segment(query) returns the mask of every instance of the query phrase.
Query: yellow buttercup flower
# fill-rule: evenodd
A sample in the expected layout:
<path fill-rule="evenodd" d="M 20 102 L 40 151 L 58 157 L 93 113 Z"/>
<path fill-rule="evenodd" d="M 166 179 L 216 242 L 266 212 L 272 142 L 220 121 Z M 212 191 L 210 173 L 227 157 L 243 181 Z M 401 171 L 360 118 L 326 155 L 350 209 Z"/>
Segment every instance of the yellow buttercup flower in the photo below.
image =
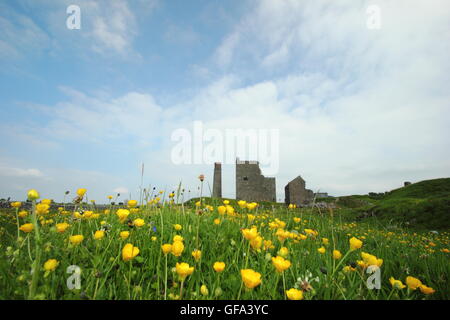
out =
<path fill-rule="evenodd" d="M 323 246 L 319 248 L 318 247 L 317 251 L 322 254 L 323 254 L 327 251 L 326 250 Z"/>
<path fill-rule="evenodd" d="M 145 225 L 145 221 L 143 219 L 139 218 L 138 218 L 134 220 L 133 223 L 136 227 L 141 227 Z"/>
<path fill-rule="evenodd" d="M 274 266 L 278 272 L 282 272 L 286 270 L 291 266 L 291 262 L 288 260 L 287 260 L 280 256 L 276 256 L 278 257 L 272 257 L 272 262 Z"/>
<path fill-rule="evenodd" d="M 36 205 L 36 214 L 39 215 L 43 215 L 48 213 L 49 212 L 50 206 L 48 204 L 42 203 L 40 203 Z"/>
<path fill-rule="evenodd" d="M 249 289 L 252 289 L 261 284 L 261 274 L 257 272 L 256 272 L 252 269 L 242 269 L 241 272 L 242 281 L 243 281 L 245 286 Z"/>
<path fill-rule="evenodd" d="M 55 225 L 57 232 L 61 233 L 65 232 L 65 231 L 70 225 L 68 223 L 64 222 L 63 223 L 59 223 Z"/>
<path fill-rule="evenodd" d="M 229 200 L 225 200 L 224 199 L 223 204 L 228 205 L 229 204 Z"/>
<path fill-rule="evenodd" d="M 11 207 L 15 208 L 19 208 L 22 204 L 21 202 L 12 202 L 11 205 Z"/>
<path fill-rule="evenodd" d="M 28 212 L 24 210 L 23 210 L 18 213 L 18 214 L 20 218 L 24 218 L 28 216 Z"/>
<path fill-rule="evenodd" d="M 220 272 L 224 271 L 226 264 L 223 262 L 215 262 L 213 266 L 213 268 L 216 272 Z"/>
<path fill-rule="evenodd" d="M 397 280 L 392 277 L 390 277 L 389 279 L 389 283 L 390 282 L 392 287 L 397 289 L 401 289 L 400 290 L 406 287 L 400 280 Z"/>
<path fill-rule="evenodd" d="M 23 224 L 19 229 L 24 232 L 28 233 L 33 232 L 31 231 L 35 228 L 34 227 L 32 223 L 26 223 L 28 224 Z"/>
<path fill-rule="evenodd" d="M 178 241 L 184 241 L 183 237 L 179 235 L 175 235 L 173 238 L 173 242 Z"/>
<path fill-rule="evenodd" d="M 55 259 L 48 259 L 44 264 L 44 269 L 47 271 L 54 271 L 57 267 L 59 264 L 59 262 Z"/>
<path fill-rule="evenodd" d="M 322 242 L 324 245 L 328 245 L 329 243 L 329 239 L 327 238 L 322 238 Z"/>
<path fill-rule="evenodd" d="M 77 193 L 77 195 L 81 198 L 83 198 L 87 190 L 84 188 L 79 188 L 76 193 Z"/>
<path fill-rule="evenodd" d="M 163 244 L 161 247 L 164 254 L 167 254 L 171 252 L 172 250 L 172 244 Z"/>
<path fill-rule="evenodd" d="M 128 238 L 130 234 L 130 232 L 128 231 L 121 231 L 123 232 L 119 232 L 121 233 L 119 234 L 122 240 L 124 240 Z"/>
<path fill-rule="evenodd" d="M 192 255 L 197 262 L 201 257 L 201 251 L 199 250 L 194 250 L 192 253 Z"/>
<path fill-rule="evenodd" d="M 302 300 L 303 298 L 303 292 L 300 290 L 294 288 L 290 288 L 292 289 L 286 290 L 286 296 L 287 296 L 289 300 Z"/>
<path fill-rule="evenodd" d="M 316 237 L 318 234 L 318 232 L 312 229 L 304 229 L 304 231 L 308 236 L 312 237 Z"/>
<path fill-rule="evenodd" d="M 432 288 L 422 284 L 422 285 L 419 286 L 420 291 L 424 294 L 428 294 L 427 295 L 435 293 L 435 290 Z"/>
<path fill-rule="evenodd" d="M 286 247 L 281 247 L 279 251 L 278 250 L 278 255 L 284 257 L 284 258 L 288 256 L 289 252 L 288 248 Z"/>
<path fill-rule="evenodd" d="M 361 240 L 357 239 L 356 237 L 352 237 L 349 241 L 350 246 L 350 250 L 355 250 L 361 248 L 363 244 Z"/>
<path fill-rule="evenodd" d="M 203 296 L 207 296 L 209 293 L 209 291 L 206 285 L 202 285 L 200 289 L 200 291 Z"/>
<path fill-rule="evenodd" d="M 130 213 L 130 211 L 126 209 L 118 209 L 116 213 L 117 217 L 118 216 L 121 223 L 125 222 L 128 217 Z"/>
<path fill-rule="evenodd" d="M 184 263 L 176 263 L 176 271 L 181 281 L 184 281 L 185 278 L 193 273 L 194 269 L 194 267 L 190 267 L 188 263 Z"/>
<path fill-rule="evenodd" d="M 240 206 L 239 207 L 243 209 L 244 207 L 245 209 L 247 204 L 246 201 L 242 200 L 241 200 L 236 203 Z"/>
<path fill-rule="evenodd" d="M 226 213 L 231 216 L 235 215 L 235 211 L 233 207 L 229 205 L 226 205 Z"/>
<path fill-rule="evenodd" d="M 341 252 L 338 250 L 333 250 L 333 259 L 337 260 L 341 258 L 342 256 Z"/>
<path fill-rule="evenodd" d="M 39 199 L 40 196 L 37 190 L 33 189 L 32 189 L 28 191 L 27 196 L 29 200 L 35 200 Z"/>
<path fill-rule="evenodd" d="M 181 255 L 184 250 L 184 245 L 182 241 L 174 241 L 172 245 L 172 254 L 177 257 L 181 256 Z"/>
<path fill-rule="evenodd" d="M 216 209 L 218 209 L 219 214 L 223 215 L 227 212 L 227 208 L 224 206 L 220 206 Z"/>
<path fill-rule="evenodd" d="M 179 224 L 174 224 L 173 226 L 176 231 L 178 231 L 182 230 L 182 226 Z"/>
<path fill-rule="evenodd" d="M 251 240 L 257 237 L 258 236 L 258 232 L 256 227 L 252 227 L 251 229 L 242 229 L 242 233 L 244 237 L 248 240 Z"/>
<path fill-rule="evenodd" d="M 135 200 L 128 200 L 127 205 L 129 208 L 133 208 L 137 206 L 137 201 Z"/>
<path fill-rule="evenodd" d="M 82 235 L 72 235 L 71 237 L 70 235 L 69 241 L 74 245 L 76 245 L 80 243 L 84 240 L 84 236 Z"/>
<path fill-rule="evenodd" d="M 363 252 L 362 251 L 361 256 L 366 267 L 373 265 L 379 266 L 380 268 L 383 263 L 383 259 L 378 259 L 376 256 Z"/>
<path fill-rule="evenodd" d="M 263 238 L 259 235 L 251 240 L 250 239 L 250 244 L 253 250 L 259 250 L 261 247 L 263 243 Z"/>
<path fill-rule="evenodd" d="M 356 268 L 354 268 L 350 266 L 345 266 L 343 269 L 344 272 L 347 273 L 352 271 L 356 271 Z"/>
<path fill-rule="evenodd" d="M 213 219 L 215 220 L 213 221 L 215 225 L 219 225 L 221 221 L 220 219 L 216 218 L 217 219 Z"/>
<path fill-rule="evenodd" d="M 124 261 L 129 261 L 133 259 L 138 255 L 140 251 L 138 247 L 134 247 L 131 243 L 127 243 L 122 250 L 122 257 Z"/>
<path fill-rule="evenodd" d="M 410 290 L 416 290 L 418 288 L 422 285 L 422 282 L 418 279 L 414 277 L 410 276 L 409 275 L 406 279 L 406 283 Z"/>
<path fill-rule="evenodd" d="M 92 212 L 94 211 L 85 211 L 82 216 L 82 218 L 86 219 L 91 218 L 94 213 Z"/>
<path fill-rule="evenodd" d="M 45 199 L 41 200 L 42 205 L 43 204 L 46 204 L 50 206 L 52 201 L 51 199 Z"/>
<path fill-rule="evenodd" d="M 104 238 L 105 234 L 105 231 L 101 230 L 97 230 L 94 235 L 94 239 L 96 240 L 100 240 L 100 239 Z"/>

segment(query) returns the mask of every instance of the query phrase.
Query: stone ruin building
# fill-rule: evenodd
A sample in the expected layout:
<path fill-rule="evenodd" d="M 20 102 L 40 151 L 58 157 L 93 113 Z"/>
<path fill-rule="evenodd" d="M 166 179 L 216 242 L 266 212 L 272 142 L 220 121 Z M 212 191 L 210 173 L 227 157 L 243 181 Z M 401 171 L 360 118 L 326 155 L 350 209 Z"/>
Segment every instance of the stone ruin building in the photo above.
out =
<path fill-rule="evenodd" d="M 259 162 L 255 161 L 241 161 L 237 158 L 236 163 L 236 199 L 255 202 L 264 201 L 276 202 L 276 182 L 274 177 L 264 177 L 261 173 L 259 166 Z"/>
<path fill-rule="evenodd" d="M 261 174 L 261 170 L 259 167 L 259 162 L 255 161 L 241 161 L 236 158 L 236 199 L 243 200 L 250 202 L 256 202 L 265 201 L 276 202 L 276 182 L 274 177 L 265 177 Z M 215 163 L 214 169 L 213 192 L 213 197 L 222 197 L 221 176 L 221 163 Z"/>
<path fill-rule="evenodd" d="M 298 206 L 310 203 L 314 198 L 314 193 L 311 189 L 306 189 L 305 185 L 306 185 L 305 181 L 300 175 L 287 184 L 285 187 L 285 204 L 294 204 Z"/>
<path fill-rule="evenodd" d="M 261 170 L 257 161 L 240 161 L 237 157 L 236 162 L 236 199 L 252 202 L 268 201 L 272 202 L 276 202 L 276 181 L 274 177 L 266 177 L 261 174 Z M 327 193 L 315 193 L 311 190 L 306 188 L 305 180 L 300 175 L 285 185 L 285 202 L 287 205 L 292 204 L 299 206 L 306 205 L 312 202 L 314 198 L 323 198 L 328 197 Z M 218 198 L 222 198 L 222 167 L 220 162 L 214 163 L 213 190 L 212 196 Z"/>

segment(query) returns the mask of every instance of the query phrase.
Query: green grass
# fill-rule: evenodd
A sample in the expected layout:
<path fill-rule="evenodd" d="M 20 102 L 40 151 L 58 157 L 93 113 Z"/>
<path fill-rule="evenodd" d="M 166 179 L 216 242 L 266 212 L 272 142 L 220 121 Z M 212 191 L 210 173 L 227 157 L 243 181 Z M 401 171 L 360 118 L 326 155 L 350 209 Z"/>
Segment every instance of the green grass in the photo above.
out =
<path fill-rule="evenodd" d="M 130 215 L 130 219 L 144 218 L 146 226 L 130 228 L 126 223 L 120 223 L 113 207 L 110 214 L 101 213 L 97 218 L 72 220 L 73 212 L 62 214 L 53 211 L 43 218 L 54 222 L 40 226 L 41 243 L 37 242 L 35 233 L 22 233 L 17 239 L 17 224 L 14 210 L 3 210 L 0 215 L 2 241 L 0 245 L 0 299 L 28 299 L 31 280 L 30 270 L 38 252 L 42 255 L 37 280 L 36 294 L 31 298 L 48 299 L 164 299 L 164 292 L 167 285 L 167 298 L 180 295 L 181 284 L 176 273 L 171 271 L 177 262 L 186 262 L 195 267 L 194 273 L 185 280 L 182 299 L 285 299 L 284 290 L 295 287 L 298 278 L 304 279 L 308 273 L 319 280 L 310 282 L 313 290 L 304 292 L 305 299 L 446 299 L 450 298 L 448 290 L 450 275 L 448 260 L 449 254 L 442 251 L 450 246 L 449 233 L 434 234 L 409 232 L 405 229 L 381 224 L 369 220 L 358 223 L 351 223 L 351 209 L 338 209 L 332 213 L 308 209 L 289 210 L 281 206 L 275 210 L 258 208 L 252 212 L 236 207 L 237 216 L 219 215 L 216 205 L 213 211 L 205 211 L 199 216 L 192 202 L 182 206 L 143 207 Z M 369 290 L 366 286 L 367 273 L 361 268 L 349 273 L 342 272 L 343 267 L 361 260 L 361 251 L 370 253 L 384 260 L 381 270 L 382 290 Z M 407 275 L 412 275 L 437 291 L 428 297 L 418 290 L 393 290 L 389 282 L 391 276 L 404 282 Z M 274 234 L 278 230 L 268 225 L 276 219 L 284 221 L 286 230 L 304 234 L 305 228 L 317 230 L 318 236 L 296 241 L 289 239 L 282 241 Z M 254 250 L 242 235 L 241 230 L 256 225 L 260 236 L 273 242 L 274 248 Z M 248 291 L 243 288 L 240 269 L 252 268 L 262 275 L 262 283 L 254 289 Z M 278 250 L 283 246 L 288 248 L 291 267 L 281 275 L 276 272 L 270 258 L 277 255 Z M 176 233 L 184 238 L 185 250 L 179 258 L 171 254 L 164 256 L 161 250 L 161 244 L 170 243 Z M 81 267 L 81 290 L 69 290 L 65 284 L 69 275 L 65 271 L 70 264 Z M 131 243 L 140 249 L 139 255 L 131 261 L 123 261 L 121 251 L 126 243 Z M 93 233 L 101 228 L 101 220 L 110 225 L 110 230 L 102 240 L 93 240 Z M 349 238 L 355 236 L 364 242 L 362 249 L 349 252 Z M 43 263 L 49 259 L 57 259 L 60 263 L 54 271 L 49 272 L 43 271 Z M 68 237 L 74 234 L 84 234 L 84 241 L 76 246 L 69 244 Z M 55 232 L 55 224 L 66 220 L 72 226 L 64 233 Z M 226 262 L 226 270 L 219 275 L 211 268 L 215 261 Z M 198 248 L 203 252 L 200 261 L 195 261 L 190 252 Z M 333 260 L 332 249 L 340 250 L 344 256 L 341 260 Z M 130 237 L 123 241 L 118 234 L 125 230 L 130 231 Z M 200 292 L 201 285 L 207 285 L 210 294 L 203 296 Z M 19 220 L 20 225 L 32 221 L 29 216 Z M 256 216 L 254 221 L 248 221 L 247 212 Z M 317 249 L 323 246 L 327 249 L 324 255 L 319 253 Z M 173 225 L 182 224 L 182 231 L 175 231 Z M 218 199 L 205 199 L 216 204 L 221 204 Z M 322 238 L 330 239 L 328 245 L 323 245 Z M 214 224 L 214 219 L 220 219 L 220 225 Z M 300 218 L 301 222 L 294 222 L 294 217 Z M 221 295 L 215 294 L 220 287 Z"/>
<path fill-rule="evenodd" d="M 423 181 L 382 194 L 357 195 L 342 197 L 338 197 L 336 204 L 342 208 L 352 209 L 353 218 L 362 217 L 366 212 L 367 219 L 380 221 L 386 224 L 394 223 L 403 225 L 418 230 L 446 230 L 450 229 L 450 178 L 435 179 Z M 335 198 L 327 199 L 329 202 L 337 200 Z"/>

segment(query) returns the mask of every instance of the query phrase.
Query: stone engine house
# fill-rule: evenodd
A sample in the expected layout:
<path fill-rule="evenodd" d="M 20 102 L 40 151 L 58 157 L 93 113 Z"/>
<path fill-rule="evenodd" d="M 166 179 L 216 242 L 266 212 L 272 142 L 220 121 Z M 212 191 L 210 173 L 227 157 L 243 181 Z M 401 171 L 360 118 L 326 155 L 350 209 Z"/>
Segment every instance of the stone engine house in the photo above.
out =
<path fill-rule="evenodd" d="M 298 206 L 308 203 L 312 201 L 314 197 L 314 193 L 312 190 L 306 189 L 305 185 L 305 181 L 300 175 L 287 184 L 285 187 L 285 204 L 295 204 Z"/>
<path fill-rule="evenodd" d="M 264 177 L 261 173 L 259 166 L 259 162 L 255 161 L 241 161 L 236 158 L 236 199 L 248 201 L 267 201 L 276 202 L 276 182 L 274 177 Z"/>

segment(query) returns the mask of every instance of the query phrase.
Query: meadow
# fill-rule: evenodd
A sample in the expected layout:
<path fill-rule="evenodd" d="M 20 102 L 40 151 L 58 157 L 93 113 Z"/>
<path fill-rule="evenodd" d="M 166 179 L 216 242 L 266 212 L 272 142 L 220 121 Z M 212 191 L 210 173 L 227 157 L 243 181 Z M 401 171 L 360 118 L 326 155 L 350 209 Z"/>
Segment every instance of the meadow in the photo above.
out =
<path fill-rule="evenodd" d="M 101 208 L 93 201 L 85 202 L 86 189 L 79 189 L 75 206 L 70 211 L 63 205 L 56 208 L 35 190 L 28 191 L 29 207 L 22 202 L 11 202 L 11 208 L 1 209 L 0 219 L 0 299 L 225 299 L 356 300 L 396 300 L 449 299 L 450 256 L 448 231 L 433 232 L 417 231 L 373 222 L 356 222 L 341 213 L 341 209 L 328 210 L 290 206 L 277 206 L 220 199 L 202 198 L 187 203 L 179 202 L 177 194 L 160 192 L 143 195 L 139 201 L 131 200 L 123 205 L 116 205 L 112 196 L 104 197 L 109 204 Z M 367 282 L 377 285 L 373 278 L 379 274 L 379 289 L 368 286 Z"/>

